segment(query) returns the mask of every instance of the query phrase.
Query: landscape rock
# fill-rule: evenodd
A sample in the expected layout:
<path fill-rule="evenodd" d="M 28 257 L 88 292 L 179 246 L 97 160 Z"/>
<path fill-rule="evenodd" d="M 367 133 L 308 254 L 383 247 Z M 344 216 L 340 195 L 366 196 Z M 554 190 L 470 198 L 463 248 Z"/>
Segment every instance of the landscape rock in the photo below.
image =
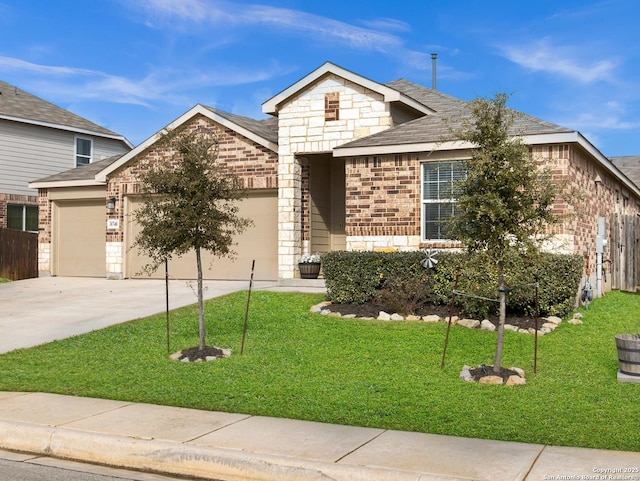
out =
<path fill-rule="evenodd" d="M 319 313 L 323 310 L 323 308 L 331 304 L 331 301 L 324 301 L 320 303 L 315 305 L 310 308 L 310 312 Z"/>
<path fill-rule="evenodd" d="M 407 321 L 417 321 L 421 320 L 421 317 L 416 315 L 408 315 L 406 318 Z"/>
<path fill-rule="evenodd" d="M 525 329 L 518 328 L 517 332 L 519 333 L 526 334 L 530 334 L 529 330 Z"/>
<path fill-rule="evenodd" d="M 570 324 L 575 325 L 581 325 L 585 323 L 579 318 L 575 317 L 568 321 L 566 321 Z"/>
<path fill-rule="evenodd" d="M 542 325 L 542 328 L 547 328 L 552 331 L 556 329 L 558 326 L 557 324 L 549 322 L 547 322 Z"/>
<path fill-rule="evenodd" d="M 510 376 L 505 384 L 506 385 L 508 386 L 513 385 L 519 385 L 526 384 L 526 380 L 522 377 L 515 375 L 511 375 L 513 376 Z"/>
<path fill-rule="evenodd" d="M 332 311 L 328 309 L 322 309 L 320 312 L 320 314 L 324 315 L 328 315 L 331 314 Z"/>
<path fill-rule="evenodd" d="M 465 381 L 468 382 L 474 382 L 474 380 L 470 373 L 471 366 L 465 365 L 462 370 L 460 374 L 460 378 Z"/>
<path fill-rule="evenodd" d="M 401 315 L 397 313 L 393 313 L 395 314 L 392 314 L 390 319 L 393 321 L 403 321 L 405 318 Z"/>
<path fill-rule="evenodd" d="M 452 316 L 451 319 L 451 325 L 456 325 L 459 319 L 459 317 L 457 316 Z M 443 320 L 448 323 L 449 323 L 449 316 L 448 316 Z"/>
<path fill-rule="evenodd" d="M 580 319 L 584 318 L 583 317 L 582 313 L 575 313 L 574 316 L 574 318 Z"/>
<path fill-rule="evenodd" d="M 377 319 L 380 320 L 388 321 L 391 320 L 391 315 L 383 311 L 380 311 L 378 316 Z"/>
<path fill-rule="evenodd" d="M 489 321 L 490 320 L 484 319 L 480 324 L 480 329 L 488 331 L 495 331 L 496 327 L 494 324 Z M 505 329 L 506 327 L 508 325 L 505 325 Z"/>
<path fill-rule="evenodd" d="M 437 315 L 427 315 L 422 317 L 422 320 L 429 323 L 436 323 L 441 321 L 442 319 Z"/>
<path fill-rule="evenodd" d="M 518 332 L 519 330 L 520 329 L 516 326 L 509 324 L 505 324 L 504 327 L 505 330 L 509 330 L 511 331 Z"/>
<path fill-rule="evenodd" d="M 330 312 L 329 315 L 331 317 L 342 317 L 342 314 L 338 312 Z"/>
<path fill-rule="evenodd" d="M 464 319 L 458 320 L 457 325 L 458 325 L 472 329 L 478 328 L 480 325 L 480 321 L 472 319 L 468 319 Z"/>
<path fill-rule="evenodd" d="M 481 378 L 480 378 L 479 382 L 485 384 L 503 384 L 504 382 L 501 376 L 489 375 L 489 376 L 485 376 Z"/>
<path fill-rule="evenodd" d="M 356 317 L 356 315 L 354 314 L 349 314 L 341 316 L 346 319 L 355 319 Z"/>
<path fill-rule="evenodd" d="M 547 321 L 558 325 L 562 323 L 562 319 L 556 316 L 550 316 L 546 318 Z"/>

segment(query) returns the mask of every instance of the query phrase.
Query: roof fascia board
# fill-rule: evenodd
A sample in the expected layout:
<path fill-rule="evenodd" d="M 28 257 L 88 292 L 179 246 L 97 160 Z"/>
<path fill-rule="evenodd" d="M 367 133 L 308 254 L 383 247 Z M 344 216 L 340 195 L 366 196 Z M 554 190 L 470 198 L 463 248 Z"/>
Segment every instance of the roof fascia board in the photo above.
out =
<path fill-rule="evenodd" d="M 429 151 L 453 150 L 474 148 L 474 144 L 464 141 L 456 140 L 450 141 L 416 143 L 414 144 L 398 144 L 381 146 L 359 147 L 336 147 L 334 150 L 334 156 L 341 157 L 348 156 L 375 155 Z M 569 132 L 571 133 L 531 135 L 520 136 L 526 144 L 538 144 L 568 142 L 578 142 L 578 132 Z"/>
<path fill-rule="evenodd" d="M 200 104 L 197 104 L 165 127 L 144 141 L 132 150 L 124 155 L 117 161 L 96 174 L 95 179 L 99 182 L 106 182 L 107 176 L 124 165 L 141 152 L 150 147 L 159 140 L 165 131 L 169 131 L 181 126 L 196 115 L 200 114 L 235 131 L 259 144 L 277 153 L 279 146 L 265 139 L 227 119 L 219 115 Z"/>
<path fill-rule="evenodd" d="M 130 148 L 134 147 L 126 137 L 118 135 L 111 135 L 86 129 L 77 128 L 75 127 L 62 124 L 51 123 L 9 116 L 4 115 L 0 115 L 0 119 L 32 125 L 68 131 L 96 137 L 100 137 L 109 139 L 122 141 Z"/>
<path fill-rule="evenodd" d="M 77 187 L 96 186 L 105 185 L 105 182 L 99 182 L 93 179 L 87 179 L 83 180 L 68 180 L 66 181 L 62 180 L 50 182 L 42 182 L 36 181 L 28 183 L 28 187 L 32 189 L 38 189 L 42 188 L 44 189 L 64 187 Z"/>
<path fill-rule="evenodd" d="M 266 114 L 277 115 L 280 104 L 298 92 L 328 73 L 339 76 L 351 82 L 383 95 L 385 102 L 402 102 L 421 112 L 428 113 L 434 113 L 432 110 L 413 100 L 396 90 L 361 76 L 329 62 L 327 62 L 292 85 L 262 104 L 262 111 Z"/>
<path fill-rule="evenodd" d="M 469 149 L 474 147 L 473 143 L 462 141 L 445 141 L 441 142 L 431 142 L 407 144 L 400 144 L 379 146 L 357 147 L 336 147 L 333 151 L 333 155 L 336 157 L 374 155 L 381 155 L 399 153 L 426 152 L 444 150 L 450 150 Z"/>

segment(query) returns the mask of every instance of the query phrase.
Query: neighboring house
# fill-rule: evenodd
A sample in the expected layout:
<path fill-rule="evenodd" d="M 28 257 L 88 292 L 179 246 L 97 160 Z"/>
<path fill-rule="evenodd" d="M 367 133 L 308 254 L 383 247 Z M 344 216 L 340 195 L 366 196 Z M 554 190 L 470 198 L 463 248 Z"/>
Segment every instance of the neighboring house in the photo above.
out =
<path fill-rule="evenodd" d="M 265 120 L 256 120 L 197 105 L 166 127 L 205 125 L 217 131 L 220 140 L 219 165 L 240 175 L 249 191 L 249 198 L 241 203 L 241 214 L 251 217 L 256 225 L 240 236 L 235 261 L 211 259 L 212 267 L 204 276 L 221 279 L 248 279 L 252 259 L 256 260 L 256 279 L 291 279 L 298 277 L 297 262 L 301 254 L 337 250 L 415 249 L 431 247 L 441 249 L 459 247 L 459 243 L 443 237 L 442 221 L 452 214 L 451 186 L 463 173 L 463 161 L 470 157 L 473 146 L 456 140 L 450 131 L 469 115 L 467 102 L 405 80 L 380 84 L 328 62 L 262 104 L 263 112 L 272 116 Z M 158 149 L 158 133 L 120 157 L 32 182 L 29 186 L 40 189 L 40 250 L 50 254 L 41 258 L 40 269 L 56 275 L 90 275 L 114 278 L 137 277 L 145 260 L 132 246 L 138 229 L 132 215 L 140 201 L 136 176 L 146 162 L 161 162 L 168 154 Z M 640 189 L 578 132 L 522 114 L 515 126 L 538 161 L 550 165 L 559 180 L 565 179 L 585 196 L 576 215 L 554 228 L 556 251 L 582 254 L 594 272 L 597 218 L 611 215 L 640 213 Z M 188 258 L 170 263 L 170 276 L 193 278 L 195 262 Z M 558 213 L 569 210 L 561 201 L 556 206 Z M 105 209 L 106 200 L 113 201 L 113 209 Z M 78 227 L 82 226 L 83 238 L 78 238 Z"/>
<path fill-rule="evenodd" d="M 8 228 L 33 231 L 38 231 L 38 209 L 37 190 L 28 187 L 28 183 L 34 179 L 129 151 L 133 146 L 122 136 L 0 80 L 0 228 Z"/>

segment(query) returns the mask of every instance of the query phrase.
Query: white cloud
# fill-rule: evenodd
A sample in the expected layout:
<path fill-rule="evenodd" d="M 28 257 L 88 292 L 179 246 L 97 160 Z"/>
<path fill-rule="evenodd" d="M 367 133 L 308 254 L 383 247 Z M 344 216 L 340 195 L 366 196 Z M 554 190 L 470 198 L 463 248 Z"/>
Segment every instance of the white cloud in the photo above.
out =
<path fill-rule="evenodd" d="M 507 59 L 529 70 L 562 76 L 582 84 L 587 84 L 600 81 L 612 81 L 614 71 L 619 61 L 610 59 L 584 61 L 578 49 L 571 47 L 553 45 L 547 38 L 524 45 L 511 45 L 498 47 Z"/>
<path fill-rule="evenodd" d="M 204 87 L 227 86 L 246 84 L 268 79 L 281 74 L 283 70 L 277 64 L 255 70 L 247 70 L 224 67 L 209 71 L 195 70 L 187 73 L 183 70 L 156 70 L 139 79 L 132 79 L 93 70 L 63 66 L 52 66 L 37 64 L 10 57 L 0 56 L 0 68 L 17 72 L 37 75 L 36 80 L 30 80 L 33 85 L 37 84 L 39 94 L 66 100 L 86 99 L 91 100 L 106 100 L 110 102 L 148 106 L 156 102 L 184 104 L 188 102 L 185 92 Z M 38 80 L 46 77 L 46 81 Z M 25 79 L 23 86 L 28 84 Z"/>
<path fill-rule="evenodd" d="M 352 25 L 344 22 L 298 10 L 255 4 L 246 4 L 240 5 L 236 3 L 210 0 L 189 0 L 178 2 L 171 0 L 137 0 L 137 6 L 143 9 L 152 17 L 163 17 L 174 25 L 176 21 L 204 23 L 226 26 L 230 25 L 271 27 L 290 32 L 296 32 L 306 36 L 313 36 L 322 40 L 337 41 L 355 48 L 384 52 L 402 47 L 402 40 L 395 35 L 382 31 L 380 27 L 398 29 L 406 24 L 388 19 L 376 22 L 376 28 L 365 28 Z M 123 5 L 135 5 L 135 2 L 128 2 Z"/>

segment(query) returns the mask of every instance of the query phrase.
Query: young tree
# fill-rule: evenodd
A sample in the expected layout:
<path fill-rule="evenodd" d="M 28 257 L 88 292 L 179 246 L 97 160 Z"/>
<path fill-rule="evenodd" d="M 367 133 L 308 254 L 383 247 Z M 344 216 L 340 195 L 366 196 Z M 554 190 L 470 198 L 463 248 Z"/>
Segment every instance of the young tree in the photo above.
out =
<path fill-rule="evenodd" d="M 467 163 L 467 177 L 458 184 L 456 214 L 451 220 L 451 237 L 462 241 L 470 252 L 483 252 L 496 262 L 498 277 L 499 318 L 494 364 L 493 368 L 496 373 L 500 372 L 503 348 L 507 287 L 504 278 L 504 267 L 508 254 L 515 250 L 521 255 L 533 255 L 539 251 L 539 242 L 548 226 L 556 221 L 552 208 L 557 195 L 557 187 L 552 183 L 550 170 L 537 165 L 522 139 L 514 135 L 513 127 L 517 114 L 506 107 L 507 95 L 499 94 L 493 99 L 477 99 L 471 102 L 471 116 L 457 133 L 460 138 L 477 146 L 471 158 Z"/>
<path fill-rule="evenodd" d="M 221 172 L 216 164 L 218 153 L 218 138 L 212 130 L 201 127 L 193 127 L 164 132 L 157 144 L 158 150 L 172 152 L 165 162 L 150 163 L 147 169 L 139 177 L 143 202 L 134 215 L 141 228 L 135 242 L 139 250 L 151 258 L 144 271 L 151 272 L 174 255 L 179 256 L 193 250 L 196 257 L 199 322 L 199 350 L 203 351 L 206 346 L 206 335 L 204 317 L 202 260 L 201 254 L 204 249 L 219 257 L 233 256 L 232 246 L 235 235 L 241 232 L 251 224 L 250 220 L 238 216 L 238 201 L 244 197 L 241 180 L 230 172 Z"/>

